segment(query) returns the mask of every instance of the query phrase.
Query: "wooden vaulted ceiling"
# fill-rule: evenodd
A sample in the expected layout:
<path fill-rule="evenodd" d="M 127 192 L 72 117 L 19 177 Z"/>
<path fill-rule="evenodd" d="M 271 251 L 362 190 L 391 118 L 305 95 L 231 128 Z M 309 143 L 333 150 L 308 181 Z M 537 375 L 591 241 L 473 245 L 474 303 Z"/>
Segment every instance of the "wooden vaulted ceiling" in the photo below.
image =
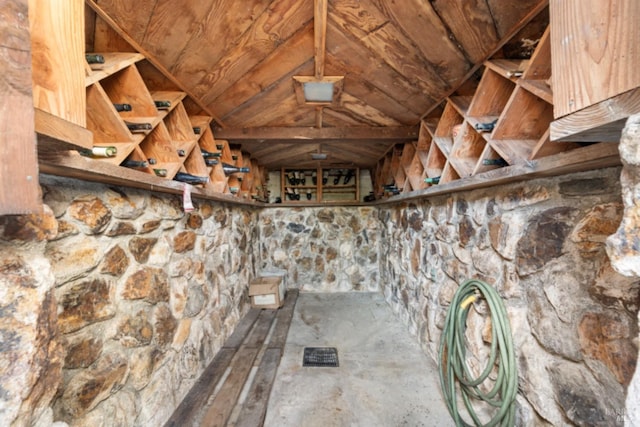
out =
<path fill-rule="evenodd" d="M 508 39 L 514 40 L 510 48 L 517 50 L 540 34 L 549 19 L 538 14 L 548 2 L 538 0 L 243 0 L 88 0 L 118 26 L 123 33 L 141 47 L 153 62 L 165 68 L 198 103 L 198 107 L 214 117 L 216 137 L 237 144 L 268 168 L 350 165 L 368 168 L 373 166 L 393 144 L 417 139 L 419 120 L 435 108 Z M 342 93 L 337 104 L 324 107 L 301 105 L 296 97 L 293 76 L 344 76 Z M 534 16 L 546 22 L 527 33 L 527 27 L 517 33 Z M 328 160 L 318 163 L 311 159 L 310 153 L 320 152 L 329 154 Z"/>

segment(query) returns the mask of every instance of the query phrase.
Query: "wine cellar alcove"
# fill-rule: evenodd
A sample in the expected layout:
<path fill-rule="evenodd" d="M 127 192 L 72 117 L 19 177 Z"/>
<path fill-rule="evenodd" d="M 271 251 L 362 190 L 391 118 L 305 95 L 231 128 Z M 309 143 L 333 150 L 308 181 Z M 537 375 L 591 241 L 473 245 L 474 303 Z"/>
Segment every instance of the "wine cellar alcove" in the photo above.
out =
<path fill-rule="evenodd" d="M 511 328 L 518 385 L 511 404 L 516 426 L 640 424 L 636 378 L 640 273 L 637 242 L 639 103 L 637 1 L 578 0 L 358 2 L 281 0 L 240 2 L 143 0 L 135 4 L 119 0 L 9 0 L 0 6 L 4 89 L 0 150 L 6 159 L 0 173 L 0 419 L 8 426 L 220 425 L 249 426 L 452 424 L 453 415 L 437 379 L 447 315 L 463 282 L 470 277 L 488 283 L 502 299 Z M 486 305 L 468 300 L 466 364 L 476 374 L 494 342 Z M 335 367 L 302 367 L 304 348 L 334 348 L 339 362 Z M 481 419 L 490 419 L 497 410 L 482 405 Z M 309 379 L 324 369 L 320 382 Z"/>

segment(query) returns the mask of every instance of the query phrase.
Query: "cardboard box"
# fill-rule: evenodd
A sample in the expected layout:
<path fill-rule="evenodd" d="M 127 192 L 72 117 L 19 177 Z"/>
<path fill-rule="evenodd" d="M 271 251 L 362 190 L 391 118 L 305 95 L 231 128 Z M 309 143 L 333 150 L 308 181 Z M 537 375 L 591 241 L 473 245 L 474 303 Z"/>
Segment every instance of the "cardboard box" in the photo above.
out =
<path fill-rule="evenodd" d="M 284 279 L 280 276 L 274 276 L 270 277 L 260 277 L 255 279 L 250 282 L 249 295 L 251 298 L 251 304 L 254 308 L 277 309 L 283 305 L 286 290 L 284 284 Z"/>

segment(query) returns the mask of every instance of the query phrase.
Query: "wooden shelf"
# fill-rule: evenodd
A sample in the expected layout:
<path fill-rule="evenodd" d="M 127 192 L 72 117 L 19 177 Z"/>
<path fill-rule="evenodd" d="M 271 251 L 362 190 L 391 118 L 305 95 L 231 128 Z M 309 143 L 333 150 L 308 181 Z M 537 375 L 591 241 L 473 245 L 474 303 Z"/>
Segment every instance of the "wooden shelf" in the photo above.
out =
<path fill-rule="evenodd" d="M 321 203 L 332 201 L 359 201 L 359 168 L 310 169 L 288 168 L 281 168 L 281 198 L 283 202 L 294 203 L 310 202 Z M 344 184 L 344 180 L 348 173 L 352 173 L 349 183 Z M 301 200 L 295 200 L 291 199 L 292 194 L 299 195 Z M 306 197 L 307 192 L 312 195 L 312 199 L 307 201 Z M 339 179 L 340 183 L 334 184 L 335 179 Z M 323 183 L 323 178 L 327 178 L 327 184 Z M 316 182 L 313 184 L 314 174 Z M 298 180 L 293 184 L 291 180 Z"/>
<path fill-rule="evenodd" d="M 136 63 L 144 59 L 144 56 L 138 53 L 105 52 L 107 53 L 100 53 L 105 59 L 105 64 L 89 64 L 90 71 L 85 80 L 85 86 L 89 86 Z"/>

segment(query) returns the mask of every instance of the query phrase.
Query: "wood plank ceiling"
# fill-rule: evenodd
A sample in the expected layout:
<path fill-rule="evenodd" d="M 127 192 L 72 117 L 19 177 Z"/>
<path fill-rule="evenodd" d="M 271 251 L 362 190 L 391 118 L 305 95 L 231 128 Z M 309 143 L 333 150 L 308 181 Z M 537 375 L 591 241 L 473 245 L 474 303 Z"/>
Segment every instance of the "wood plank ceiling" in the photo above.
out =
<path fill-rule="evenodd" d="M 495 52 L 500 41 L 509 37 L 527 20 L 546 5 L 547 1 L 533 0 L 272 0 L 101 0 L 95 3 L 155 61 L 167 69 L 215 120 L 215 137 L 238 144 L 268 168 L 349 165 L 370 168 L 395 144 L 416 139 L 420 119 L 437 105 L 473 72 L 474 67 Z M 337 103 L 325 106 L 299 104 L 294 88 L 294 76 L 343 76 L 343 90 Z M 542 24 L 514 37 L 516 41 L 538 37 L 549 18 L 543 16 Z M 310 153 L 325 152 L 330 158 L 322 162 L 311 161 Z"/>

